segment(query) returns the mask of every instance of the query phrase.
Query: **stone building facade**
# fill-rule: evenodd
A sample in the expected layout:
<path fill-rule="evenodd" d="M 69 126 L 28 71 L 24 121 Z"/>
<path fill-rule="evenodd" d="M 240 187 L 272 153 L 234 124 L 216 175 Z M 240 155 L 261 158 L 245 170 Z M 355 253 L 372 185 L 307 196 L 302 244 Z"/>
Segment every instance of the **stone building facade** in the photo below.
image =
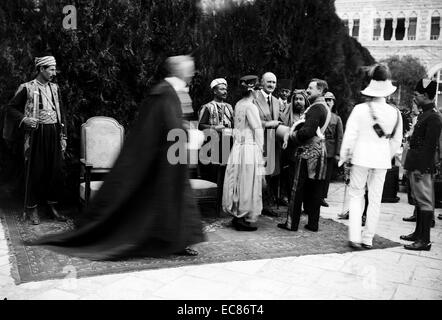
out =
<path fill-rule="evenodd" d="M 363 46 L 367 48 L 377 61 L 393 55 L 410 55 L 418 58 L 427 69 L 428 76 L 439 81 L 439 93 L 442 89 L 442 0 L 335 0 L 336 12 L 348 28 L 349 34 L 358 40 Z M 439 108 L 442 108 L 442 94 L 438 94 L 437 101 Z"/>

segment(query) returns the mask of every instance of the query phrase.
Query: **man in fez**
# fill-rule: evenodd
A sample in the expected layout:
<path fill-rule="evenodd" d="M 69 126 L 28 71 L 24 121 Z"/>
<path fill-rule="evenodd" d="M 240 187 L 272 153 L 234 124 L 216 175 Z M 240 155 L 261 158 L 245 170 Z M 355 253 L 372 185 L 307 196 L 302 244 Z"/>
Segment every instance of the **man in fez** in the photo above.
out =
<path fill-rule="evenodd" d="M 414 103 L 424 111 L 419 115 L 410 140 L 410 148 L 407 153 L 404 168 L 408 173 L 412 195 L 415 200 L 416 218 L 416 227 L 414 232 L 408 235 L 404 235 L 400 237 L 402 240 L 413 241 L 413 244 L 405 245 L 405 249 L 418 251 L 431 249 L 430 234 L 430 230 L 434 217 L 434 174 L 436 170 L 436 158 L 439 159 L 439 155 L 436 155 L 442 128 L 442 118 L 435 105 L 434 100 L 436 94 L 437 83 L 428 79 L 421 79 L 418 82 L 414 91 Z"/>
<path fill-rule="evenodd" d="M 7 106 L 8 116 L 20 129 L 24 130 L 25 182 L 25 218 L 29 216 L 32 223 L 37 226 L 40 222 L 37 205 L 44 201 L 48 206 L 53 217 L 60 221 L 66 221 L 65 217 L 58 213 L 55 207 L 59 199 L 62 188 L 62 154 L 66 148 L 66 137 L 65 114 L 60 98 L 60 93 L 58 85 L 51 82 L 56 75 L 56 59 L 52 56 L 46 56 L 35 59 L 35 64 L 37 76 L 34 80 L 21 84 L 14 96 Z"/>

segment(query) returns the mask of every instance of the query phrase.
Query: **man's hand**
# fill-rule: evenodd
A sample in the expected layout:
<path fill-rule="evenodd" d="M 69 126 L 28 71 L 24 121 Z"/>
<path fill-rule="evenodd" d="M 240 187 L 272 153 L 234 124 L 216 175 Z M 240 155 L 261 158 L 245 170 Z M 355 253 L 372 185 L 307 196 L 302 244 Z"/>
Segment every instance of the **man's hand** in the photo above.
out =
<path fill-rule="evenodd" d="M 418 170 L 414 170 L 413 172 L 414 178 L 415 176 L 416 181 L 420 181 L 421 180 L 423 176 L 421 172 Z"/>
<path fill-rule="evenodd" d="M 285 149 L 287 148 L 289 136 L 289 132 L 288 132 L 284 135 L 282 149 L 286 150 Z"/>
<path fill-rule="evenodd" d="M 339 161 L 340 160 L 340 156 L 339 155 L 335 155 L 335 157 L 334 157 L 336 161 Z"/>
<path fill-rule="evenodd" d="M 67 143 L 66 139 L 61 139 L 61 148 L 62 152 L 65 152 L 66 151 Z"/>
<path fill-rule="evenodd" d="M 265 128 L 276 128 L 281 122 L 277 120 L 270 120 L 272 121 L 267 121 L 265 124 Z"/>
<path fill-rule="evenodd" d="M 224 128 L 225 130 L 225 126 L 221 124 L 219 125 L 217 125 L 214 127 L 216 131 L 221 132 Z"/>
<path fill-rule="evenodd" d="M 37 118 L 29 117 L 25 117 L 24 119 L 23 117 L 23 122 L 25 125 L 27 129 L 33 129 L 33 130 L 37 128 L 39 122 Z"/>

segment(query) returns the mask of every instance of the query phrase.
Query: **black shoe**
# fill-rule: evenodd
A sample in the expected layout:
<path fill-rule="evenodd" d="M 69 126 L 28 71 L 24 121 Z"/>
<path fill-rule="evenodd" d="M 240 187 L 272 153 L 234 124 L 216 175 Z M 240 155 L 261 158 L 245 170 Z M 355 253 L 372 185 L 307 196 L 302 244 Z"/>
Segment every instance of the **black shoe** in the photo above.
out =
<path fill-rule="evenodd" d="M 362 248 L 361 244 L 355 242 L 349 241 L 348 244 L 348 246 L 352 248 L 353 249 L 357 250 L 361 250 Z"/>
<path fill-rule="evenodd" d="M 271 209 L 267 208 L 266 208 L 262 210 L 262 215 L 264 215 L 272 217 L 277 217 L 279 216 L 277 212 Z"/>
<path fill-rule="evenodd" d="M 362 243 L 361 242 L 361 247 L 368 250 L 373 248 L 373 246 L 371 245 L 366 244 Z"/>
<path fill-rule="evenodd" d="M 195 250 L 191 248 L 187 247 L 182 251 L 177 254 L 183 256 L 196 256 L 198 255 L 198 251 Z"/>
<path fill-rule="evenodd" d="M 235 225 L 235 229 L 238 231 L 256 231 L 258 228 L 250 223 L 244 220 L 244 218 L 240 218 L 242 219 L 238 219 Z"/>
<path fill-rule="evenodd" d="M 321 198 L 320 205 L 325 207 L 329 207 L 329 205 L 323 198 L 322 200 Z"/>
<path fill-rule="evenodd" d="M 416 219 L 416 215 L 411 215 L 413 216 L 403 218 L 402 220 L 408 222 L 416 222 L 417 218 Z"/>
<path fill-rule="evenodd" d="M 338 219 L 343 219 L 348 220 L 349 218 L 349 211 L 346 211 L 346 212 L 339 214 L 338 215 Z"/>
<path fill-rule="evenodd" d="M 400 238 L 401 240 L 410 241 L 416 241 L 418 240 L 414 233 L 414 232 L 408 235 L 401 235 Z"/>
<path fill-rule="evenodd" d="M 297 231 L 297 229 L 291 229 L 287 227 L 286 223 L 280 223 L 276 225 L 278 226 L 277 227 L 285 230 L 292 231 Z"/>
<path fill-rule="evenodd" d="M 430 251 L 431 247 L 431 242 L 426 242 L 419 240 L 409 245 L 404 245 L 404 248 L 408 250 L 421 251 Z"/>
<path fill-rule="evenodd" d="M 50 211 L 55 220 L 63 222 L 67 221 L 67 218 L 59 213 L 58 212 L 55 208 L 53 204 L 49 204 Z"/>
<path fill-rule="evenodd" d="M 303 227 L 306 229 L 313 232 L 318 232 L 318 228 L 313 228 L 308 224 L 307 224 Z"/>
<path fill-rule="evenodd" d="M 442 220 L 442 213 L 440 214 L 439 214 L 437 218 L 441 220 Z"/>

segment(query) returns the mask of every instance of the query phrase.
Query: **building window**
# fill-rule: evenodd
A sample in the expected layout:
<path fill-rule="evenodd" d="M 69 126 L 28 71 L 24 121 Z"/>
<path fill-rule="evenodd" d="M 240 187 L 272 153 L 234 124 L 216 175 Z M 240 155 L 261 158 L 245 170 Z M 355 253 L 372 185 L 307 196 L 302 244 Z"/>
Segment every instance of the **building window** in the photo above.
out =
<path fill-rule="evenodd" d="M 417 17 L 410 17 L 409 20 L 408 36 L 408 40 L 416 40 L 416 36 L 417 22 Z"/>
<path fill-rule="evenodd" d="M 373 36 L 373 40 L 377 41 L 378 40 L 379 40 L 381 33 L 381 19 L 379 18 L 375 19 L 374 20 Z"/>
<path fill-rule="evenodd" d="M 439 39 L 440 29 L 440 17 L 434 17 L 434 15 L 431 19 L 431 27 L 430 40 L 435 40 Z"/>
<path fill-rule="evenodd" d="M 353 22 L 352 37 L 355 37 L 353 38 L 358 39 L 359 33 L 359 19 L 354 19 Z"/>
<path fill-rule="evenodd" d="M 387 18 L 386 20 L 385 18 L 384 36 L 384 40 L 391 40 L 393 32 L 393 19 L 391 18 Z"/>
<path fill-rule="evenodd" d="M 348 20 L 348 19 L 344 19 L 343 22 L 345 28 L 347 32 L 347 35 L 349 31 Z"/>
<path fill-rule="evenodd" d="M 405 18 L 398 18 L 397 20 L 397 24 L 396 28 L 395 35 L 396 40 L 403 40 L 405 35 Z"/>

